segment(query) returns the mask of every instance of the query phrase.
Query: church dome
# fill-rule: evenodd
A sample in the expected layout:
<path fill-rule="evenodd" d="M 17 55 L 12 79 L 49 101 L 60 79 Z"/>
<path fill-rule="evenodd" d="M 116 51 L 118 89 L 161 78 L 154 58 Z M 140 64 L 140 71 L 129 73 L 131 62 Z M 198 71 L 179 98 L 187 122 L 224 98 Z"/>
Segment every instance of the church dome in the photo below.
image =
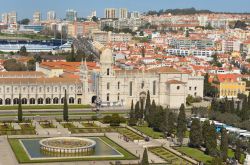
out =
<path fill-rule="evenodd" d="M 113 59 L 112 50 L 108 48 L 107 48 L 103 50 L 100 56 L 100 63 L 103 64 L 112 64 L 113 63 Z"/>

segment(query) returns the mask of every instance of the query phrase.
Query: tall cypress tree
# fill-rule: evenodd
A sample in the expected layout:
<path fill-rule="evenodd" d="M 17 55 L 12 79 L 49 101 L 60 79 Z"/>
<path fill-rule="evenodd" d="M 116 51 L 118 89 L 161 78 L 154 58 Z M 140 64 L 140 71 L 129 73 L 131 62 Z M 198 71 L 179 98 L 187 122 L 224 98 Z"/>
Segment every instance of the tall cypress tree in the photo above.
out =
<path fill-rule="evenodd" d="M 129 109 L 133 111 L 134 109 L 134 104 L 132 99 L 131 104 L 131 109 Z"/>
<path fill-rule="evenodd" d="M 145 111 L 144 115 L 145 117 L 145 119 L 148 123 L 148 118 L 151 104 L 150 93 L 148 89 L 147 95 L 145 107 Z"/>
<path fill-rule="evenodd" d="M 199 119 L 195 118 L 197 119 L 193 119 L 192 122 L 190 132 L 190 141 L 189 145 L 192 147 L 197 148 L 199 148 L 202 142 L 202 134 L 201 127 Z"/>
<path fill-rule="evenodd" d="M 241 155 L 241 142 L 239 138 L 236 142 L 235 156 L 235 159 L 239 161 L 240 161 Z"/>
<path fill-rule="evenodd" d="M 247 100 L 248 106 L 249 111 L 250 109 L 250 94 L 248 94 L 248 98 Z"/>
<path fill-rule="evenodd" d="M 168 117 L 167 127 L 167 131 L 169 134 L 173 134 L 175 129 L 175 117 L 173 112 L 169 112 Z"/>
<path fill-rule="evenodd" d="M 138 120 L 140 116 L 139 111 L 140 111 L 140 107 L 139 102 L 138 100 L 135 105 L 135 118 Z"/>
<path fill-rule="evenodd" d="M 151 106 L 150 107 L 149 114 L 150 118 L 149 116 L 148 121 L 149 126 L 151 126 L 153 122 L 153 120 L 152 115 L 153 117 L 156 111 L 156 104 L 154 100 L 153 99 Z"/>
<path fill-rule="evenodd" d="M 148 157 L 147 150 L 145 147 L 143 154 L 142 161 L 141 160 L 141 165 L 149 165 Z"/>
<path fill-rule="evenodd" d="M 209 120 L 208 120 L 204 121 L 204 122 L 202 126 L 202 134 L 203 142 L 205 145 L 206 146 L 209 134 L 210 124 Z"/>
<path fill-rule="evenodd" d="M 217 152 L 217 141 L 216 128 L 214 123 L 212 123 L 209 128 L 208 136 L 207 138 L 206 149 L 206 153 L 207 153 L 212 156 L 216 156 Z"/>
<path fill-rule="evenodd" d="M 144 113 L 144 100 L 142 98 L 140 101 L 140 106 L 141 104 L 139 112 L 139 118 L 142 119 L 143 119 Z"/>
<path fill-rule="evenodd" d="M 248 104 L 247 97 L 245 94 L 243 98 L 242 108 L 240 112 L 240 116 L 243 121 L 247 120 L 249 118 L 248 115 Z"/>
<path fill-rule="evenodd" d="M 64 102 L 63 113 L 63 117 L 64 121 L 68 121 L 69 116 L 68 115 L 68 105 L 67 98 L 66 89 L 65 91 Z"/>
<path fill-rule="evenodd" d="M 133 100 L 132 99 L 131 105 L 131 109 L 129 115 L 129 119 L 128 124 L 131 126 L 135 126 L 137 122 L 136 118 L 135 117 L 135 113 L 133 104 Z"/>
<path fill-rule="evenodd" d="M 186 120 L 185 108 L 184 104 L 181 104 L 177 121 L 177 136 L 178 140 L 182 146 L 183 139 L 185 134 L 186 129 L 187 131 Z"/>
<path fill-rule="evenodd" d="M 234 99 L 233 97 L 230 103 L 230 106 L 231 108 L 230 107 L 231 113 L 235 113 Z"/>
<path fill-rule="evenodd" d="M 18 105 L 18 121 L 21 122 L 22 122 L 23 118 L 22 105 L 21 94 L 19 94 Z"/>
<path fill-rule="evenodd" d="M 221 156 L 224 162 L 225 160 L 226 162 L 228 155 L 227 157 L 228 149 L 228 137 L 227 132 L 225 128 L 222 128 L 221 133 L 221 145 L 220 143 Z"/>

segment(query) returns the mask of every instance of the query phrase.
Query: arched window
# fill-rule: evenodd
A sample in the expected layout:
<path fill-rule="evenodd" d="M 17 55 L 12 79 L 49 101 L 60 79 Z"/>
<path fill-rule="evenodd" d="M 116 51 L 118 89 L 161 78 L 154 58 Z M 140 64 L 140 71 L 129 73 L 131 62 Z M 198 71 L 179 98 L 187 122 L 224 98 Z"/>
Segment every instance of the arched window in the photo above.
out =
<path fill-rule="evenodd" d="M 22 98 L 22 104 L 27 104 L 27 99 L 26 98 Z"/>
<path fill-rule="evenodd" d="M 78 98 L 78 104 L 81 104 L 81 98 Z"/>
<path fill-rule="evenodd" d="M 57 97 L 53 99 L 53 104 L 58 104 L 59 103 L 59 99 Z"/>
<path fill-rule="evenodd" d="M 61 100 L 61 104 L 64 104 L 64 97 L 62 97 Z"/>
<path fill-rule="evenodd" d="M 15 105 L 19 103 L 19 99 L 18 98 L 14 98 L 13 101 L 14 106 Z"/>
<path fill-rule="evenodd" d="M 156 95 L 156 81 L 153 81 L 153 95 Z"/>
<path fill-rule="evenodd" d="M 117 98 L 118 102 L 120 99 L 120 93 L 118 93 Z"/>
<path fill-rule="evenodd" d="M 11 99 L 7 98 L 6 100 L 5 98 L 5 105 L 10 105 L 11 103 Z"/>
<path fill-rule="evenodd" d="M 35 104 L 35 99 L 34 98 L 30 98 L 29 104 Z"/>
<path fill-rule="evenodd" d="M 50 88 L 48 86 L 47 88 L 47 92 L 50 92 Z"/>
<path fill-rule="evenodd" d="M 74 104 L 74 99 L 75 98 L 71 97 L 69 99 L 69 104 Z"/>
<path fill-rule="evenodd" d="M 46 104 L 51 104 L 51 99 L 50 98 L 46 98 L 45 103 Z"/>
<path fill-rule="evenodd" d="M 43 104 L 43 98 L 38 98 L 38 104 Z"/>
<path fill-rule="evenodd" d="M 111 89 L 110 88 L 110 83 L 108 81 L 107 86 L 107 90 Z"/>
<path fill-rule="evenodd" d="M 107 97 L 107 101 L 110 101 L 110 94 L 108 92 Z"/>
<path fill-rule="evenodd" d="M 1 98 L 0 100 L 0 105 L 4 104 L 3 103 L 3 100 Z"/>

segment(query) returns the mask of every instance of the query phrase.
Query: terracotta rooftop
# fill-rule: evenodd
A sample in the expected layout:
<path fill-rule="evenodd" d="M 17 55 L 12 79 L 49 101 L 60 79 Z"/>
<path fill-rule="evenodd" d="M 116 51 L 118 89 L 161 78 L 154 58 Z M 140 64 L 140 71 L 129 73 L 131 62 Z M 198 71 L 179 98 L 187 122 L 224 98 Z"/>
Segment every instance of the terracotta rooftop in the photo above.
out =
<path fill-rule="evenodd" d="M 178 80 L 170 80 L 165 83 L 170 84 L 184 84 L 186 83 Z"/>
<path fill-rule="evenodd" d="M 44 77 L 45 75 L 44 73 L 36 71 L 7 71 L 5 72 L 0 72 L 0 78 L 3 77 L 1 78 L 10 77 L 14 77 L 12 78 L 19 77 Z"/>
<path fill-rule="evenodd" d="M 54 84 L 52 83 L 58 84 L 63 83 L 61 84 L 76 83 L 80 83 L 80 80 L 79 79 L 71 78 L 60 78 L 54 77 L 56 78 L 10 78 L 0 79 L 0 83 L 3 84 Z"/>

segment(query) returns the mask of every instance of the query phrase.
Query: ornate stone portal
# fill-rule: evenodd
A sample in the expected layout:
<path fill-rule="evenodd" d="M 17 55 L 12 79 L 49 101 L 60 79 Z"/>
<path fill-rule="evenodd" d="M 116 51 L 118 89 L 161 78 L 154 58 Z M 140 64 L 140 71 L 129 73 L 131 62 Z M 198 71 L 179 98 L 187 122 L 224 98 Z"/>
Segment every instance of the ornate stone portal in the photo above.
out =
<path fill-rule="evenodd" d="M 40 149 L 46 153 L 51 154 L 55 153 L 60 154 L 71 154 L 69 155 L 76 154 L 88 154 L 93 153 L 95 149 L 96 143 L 95 141 L 87 138 L 69 137 L 57 137 L 53 138 L 49 138 L 43 139 L 39 141 L 40 145 Z"/>

